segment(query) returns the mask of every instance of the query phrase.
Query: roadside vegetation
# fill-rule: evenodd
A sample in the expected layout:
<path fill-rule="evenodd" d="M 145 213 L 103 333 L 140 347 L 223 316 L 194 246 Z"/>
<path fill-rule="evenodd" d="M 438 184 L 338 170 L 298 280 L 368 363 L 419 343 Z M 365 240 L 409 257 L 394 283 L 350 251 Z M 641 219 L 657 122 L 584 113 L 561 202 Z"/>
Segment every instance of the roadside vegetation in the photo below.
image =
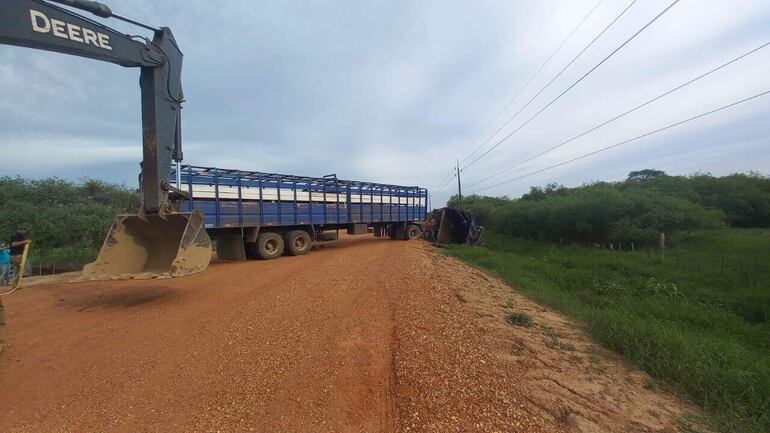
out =
<path fill-rule="evenodd" d="M 476 216 L 478 222 L 500 233 L 537 240 L 589 244 L 607 242 L 619 242 L 640 244 L 657 242 L 660 233 L 681 230 L 709 229 L 728 227 L 770 227 L 770 178 L 754 173 L 716 177 L 706 174 L 697 174 L 690 176 L 669 176 L 658 170 L 642 170 L 630 173 L 627 180 L 620 182 L 597 182 L 574 188 L 566 188 L 557 184 L 550 184 L 545 187 L 532 187 L 528 193 L 516 199 L 475 196 L 464 197 L 464 206 Z M 454 196 L 447 205 L 454 207 L 460 205 Z"/>
<path fill-rule="evenodd" d="M 19 178 L 1 177 L 0 185 L 0 238 L 7 242 L 19 224 L 27 224 L 33 243 L 30 260 L 35 264 L 70 266 L 78 267 L 94 259 L 116 214 L 137 211 L 139 203 L 138 192 L 122 186 L 89 179 L 77 183 L 54 178 L 42 180 L 28 180 Z"/>
<path fill-rule="evenodd" d="M 653 170 L 632 173 L 625 182 L 597 183 L 569 189 L 556 185 L 533 189 L 520 199 L 471 197 L 464 205 L 487 226 L 483 247 L 452 246 L 447 253 L 497 274 L 532 298 L 582 321 L 588 330 L 601 344 L 623 355 L 656 378 L 662 379 L 677 393 L 705 407 L 722 431 L 770 432 L 770 229 L 770 179 L 756 174 L 740 174 L 720 178 L 701 174 L 688 177 L 675 177 Z M 659 233 L 667 233 L 666 251 L 658 249 Z"/>

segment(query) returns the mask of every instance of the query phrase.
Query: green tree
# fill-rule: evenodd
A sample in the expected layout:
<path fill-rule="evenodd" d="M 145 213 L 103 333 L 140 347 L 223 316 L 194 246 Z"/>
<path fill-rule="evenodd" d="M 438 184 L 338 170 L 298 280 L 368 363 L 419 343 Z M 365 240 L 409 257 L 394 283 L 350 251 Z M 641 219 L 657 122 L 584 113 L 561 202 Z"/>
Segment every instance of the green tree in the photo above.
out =
<path fill-rule="evenodd" d="M 19 224 L 27 224 L 35 243 L 32 252 L 35 257 L 48 256 L 62 250 L 78 251 L 78 261 L 86 260 L 97 252 L 115 215 L 128 212 L 136 212 L 139 204 L 139 196 L 137 191 L 122 186 L 89 179 L 76 183 L 55 178 L 40 180 L 27 180 L 20 178 L 1 177 L 0 182 L 0 220 L 0 239 L 6 240 Z"/>
<path fill-rule="evenodd" d="M 652 169 L 642 169 L 644 170 L 634 171 L 630 172 L 627 178 L 628 181 L 645 181 L 653 179 L 667 175 L 664 171 Z"/>
<path fill-rule="evenodd" d="M 656 241 L 660 232 L 718 228 L 727 225 L 747 227 L 770 227 L 770 179 L 757 173 L 737 174 L 721 177 L 698 173 L 691 176 L 668 176 L 661 170 L 646 169 L 629 173 L 628 178 L 621 182 L 598 182 L 570 188 L 554 183 L 541 187 L 534 186 L 519 199 L 473 195 L 464 198 L 464 208 L 474 214 L 479 222 L 489 228 L 506 234 L 538 240 L 596 242 L 611 241 L 651 243 Z M 458 199 L 455 195 L 449 202 L 449 206 L 458 206 Z"/>

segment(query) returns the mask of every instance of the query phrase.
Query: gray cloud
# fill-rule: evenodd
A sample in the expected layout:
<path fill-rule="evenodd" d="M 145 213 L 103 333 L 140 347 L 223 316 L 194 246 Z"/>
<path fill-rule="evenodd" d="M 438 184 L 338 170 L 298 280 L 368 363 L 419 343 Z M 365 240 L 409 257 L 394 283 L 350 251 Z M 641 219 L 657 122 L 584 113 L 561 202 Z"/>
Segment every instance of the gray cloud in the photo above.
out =
<path fill-rule="evenodd" d="M 183 81 L 187 100 L 182 117 L 186 163 L 312 175 L 335 173 L 343 177 L 438 187 L 456 158 L 464 158 L 481 140 L 491 119 L 596 1 L 482 2 L 224 2 L 139 0 L 111 5 L 116 12 L 172 28 L 185 55 Z M 67 56 L 12 47 L 0 47 L 0 127 L 1 175 L 80 177 L 93 176 L 135 185 L 141 138 L 138 71 Z M 762 0 L 730 2 L 683 0 L 658 22 L 537 119 L 463 174 L 469 183 L 557 143 L 763 42 L 770 24 L 770 7 Z M 767 167 L 770 162 L 770 102 L 758 100 L 726 113 L 536 176 L 484 192 L 517 196 L 533 184 L 555 181 L 571 185 L 591 180 L 622 178 L 627 171 L 651 166 L 679 174 L 700 170 L 719 174 Z M 688 89 L 495 180 L 515 177 L 764 90 L 770 55 L 768 48 Z M 515 128 L 664 7 L 668 0 L 640 1 L 547 91 L 505 130 Z M 537 91 L 628 3 L 620 0 L 606 0 L 498 122 L 498 126 Z M 107 24 L 134 34 L 140 30 L 109 20 Z M 433 198 L 439 204 L 448 198 L 449 188 Z"/>

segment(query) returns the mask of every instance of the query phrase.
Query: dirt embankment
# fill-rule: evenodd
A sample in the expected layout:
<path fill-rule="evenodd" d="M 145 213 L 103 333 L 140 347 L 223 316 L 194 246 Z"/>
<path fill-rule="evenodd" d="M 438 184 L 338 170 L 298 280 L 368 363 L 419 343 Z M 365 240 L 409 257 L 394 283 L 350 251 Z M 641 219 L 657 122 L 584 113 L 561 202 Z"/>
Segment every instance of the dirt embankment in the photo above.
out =
<path fill-rule="evenodd" d="M 6 351 L 0 356 L 0 431 L 6 432 L 191 432 L 283 432 L 502 431 L 535 432 L 673 432 L 682 414 L 697 412 L 654 387 L 654 383 L 593 344 L 573 323 L 517 295 L 499 281 L 436 252 L 427 243 L 386 241 L 365 236 L 345 238 L 306 256 L 240 263 L 215 264 L 202 274 L 167 280 L 68 283 L 52 280 L 41 282 L 4 299 L 8 322 Z M 528 312 L 535 320 L 532 328 L 511 327 L 503 319 L 511 309 Z"/>

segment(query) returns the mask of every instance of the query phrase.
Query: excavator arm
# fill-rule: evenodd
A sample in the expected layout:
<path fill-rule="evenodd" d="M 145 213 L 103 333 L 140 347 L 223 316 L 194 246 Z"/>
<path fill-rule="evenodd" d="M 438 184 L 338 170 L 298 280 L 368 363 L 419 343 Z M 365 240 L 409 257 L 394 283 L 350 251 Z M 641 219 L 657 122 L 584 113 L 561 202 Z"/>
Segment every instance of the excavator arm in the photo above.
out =
<path fill-rule="evenodd" d="M 208 266 L 211 250 L 211 242 L 205 230 L 200 212 L 178 213 L 178 202 L 186 193 L 175 189 L 169 179 L 172 161 L 182 161 L 181 130 L 181 112 L 183 97 L 181 82 L 182 54 L 169 27 L 155 28 L 115 14 L 105 4 L 84 0 L 1 0 L 0 5 L 0 43 L 74 55 L 140 69 L 143 156 L 141 172 L 141 208 L 138 215 L 119 215 L 113 224 L 96 261 L 84 268 L 84 277 L 91 279 L 167 275 L 178 276 L 200 271 Z M 89 12 L 103 18 L 117 18 L 153 31 L 152 39 L 124 34 L 50 2 L 58 3 Z"/>
<path fill-rule="evenodd" d="M 70 54 L 108 62 L 127 67 L 137 67 L 141 69 L 141 97 L 143 137 L 142 189 L 142 211 L 147 214 L 163 213 L 169 211 L 168 193 L 172 189 L 169 180 L 171 160 L 181 161 L 182 157 L 180 130 L 180 115 L 183 98 L 181 82 L 182 55 L 169 28 L 155 29 L 152 40 L 129 36 L 65 9 L 41 0 L 3 0 L 0 4 L 0 43 Z M 78 0 L 56 1 L 106 17 L 114 16 L 108 7 L 100 3 Z"/>

